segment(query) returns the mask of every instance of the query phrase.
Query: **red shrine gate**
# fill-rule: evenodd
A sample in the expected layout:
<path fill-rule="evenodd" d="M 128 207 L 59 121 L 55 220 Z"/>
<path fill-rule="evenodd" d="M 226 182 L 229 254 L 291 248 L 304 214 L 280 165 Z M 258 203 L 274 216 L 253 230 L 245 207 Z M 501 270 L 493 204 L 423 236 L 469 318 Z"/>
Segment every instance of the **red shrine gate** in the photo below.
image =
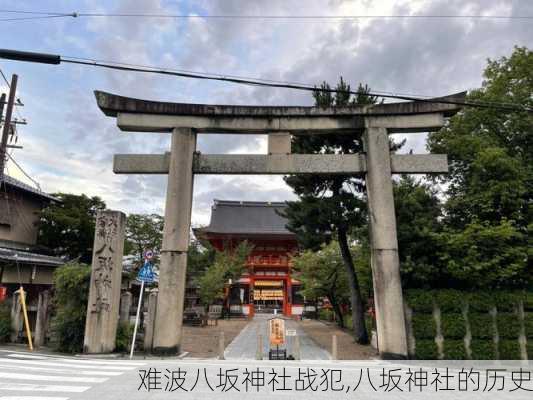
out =
<path fill-rule="evenodd" d="M 299 294 L 300 283 L 291 276 L 291 257 L 297 250 L 296 236 L 285 228 L 287 220 L 278 213 L 287 206 L 283 203 L 225 201 L 215 200 L 212 210 L 210 226 L 193 230 L 197 237 L 207 239 L 219 252 L 226 248 L 234 248 L 245 239 L 254 247 L 247 261 L 247 270 L 238 281 L 229 283 L 228 295 L 226 301 L 232 314 L 243 314 L 250 317 L 259 312 L 273 313 L 275 309 L 287 316 L 301 315 L 303 311 L 303 300 Z"/>

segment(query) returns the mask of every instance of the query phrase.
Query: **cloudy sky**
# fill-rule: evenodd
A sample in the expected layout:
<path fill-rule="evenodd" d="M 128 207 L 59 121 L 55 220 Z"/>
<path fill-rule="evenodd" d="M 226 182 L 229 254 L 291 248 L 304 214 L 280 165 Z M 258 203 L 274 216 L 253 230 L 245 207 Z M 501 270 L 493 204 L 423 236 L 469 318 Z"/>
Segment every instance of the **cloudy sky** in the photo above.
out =
<path fill-rule="evenodd" d="M 509 55 L 515 45 L 524 46 L 533 44 L 533 24 L 532 20 L 410 19 L 317 20 L 240 20 L 96 18 L 56 18 L 49 19 L 0 23 L 0 47 L 154 66 L 315 84 L 324 80 L 335 83 L 341 75 L 354 87 L 361 81 L 375 90 L 437 96 L 480 87 L 486 60 Z M 19 112 L 29 123 L 19 127 L 19 142 L 25 149 L 14 151 L 13 158 L 48 192 L 84 193 L 102 197 L 110 208 L 130 212 L 163 212 L 166 176 L 114 175 L 111 170 L 113 153 L 161 153 L 169 147 L 168 134 L 119 132 L 113 118 L 106 117 L 97 109 L 93 94 L 94 89 L 143 98 L 181 102 L 241 104 L 312 105 L 310 93 L 264 88 L 253 88 L 225 83 L 205 82 L 146 74 L 117 72 L 68 64 L 57 66 L 22 63 L 0 60 L 0 68 L 9 77 L 13 72 L 19 75 L 18 95 L 26 105 Z M 533 0 L 282 0 L 199 0 L 195 1 L 123 0 L 50 1 L 0 0 L 1 9 L 36 11 L 222 15 L 498 15 L 533 16 Z M 197 176 L 195 182 L 193 225 L 208 224 L 212 199 L 280 201 L 294 198 L 281 177 Z M 260 136 L 200 135 L 199 150 L 203 153 L 266 153 L 266 140 Z M 425 135 L 409 135 L 405 149 L 425 153 Z M 22 180 L 29 181 L 11 162 L 8 173 Z M 0 12 L 0 18 L 11 17 Z"/>

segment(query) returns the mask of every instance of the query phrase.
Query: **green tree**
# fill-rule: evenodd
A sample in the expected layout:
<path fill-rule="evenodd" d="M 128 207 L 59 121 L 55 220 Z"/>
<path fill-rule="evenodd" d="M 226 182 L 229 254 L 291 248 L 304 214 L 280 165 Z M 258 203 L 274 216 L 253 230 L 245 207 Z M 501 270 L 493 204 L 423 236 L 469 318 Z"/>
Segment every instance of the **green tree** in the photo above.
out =
<path fill-rule="evenodd" d="M 203 275 L 199 278 L 200 292 L 200 298 L 206 309 L 215 302 L 224 298 L 224 286 L 229 279 L 234 281 L 238 280 L 244 271 L 247 258 L 253 248 L 247 241 L 243 241 L 234 249 L 226 249 L 220 252 L 216 252 L 214 261 L 205 271 Z"/>
<path fill-rule="evenodd" d="M 192 239 L 187 255 L 188 260 L 187 263 L 187 281 L 193 284 L 197 283 L 199 278 L 204 275 L 205 271 L 214 263 L 216 255 L 216 249 L 207 241 L 201 241 Z"/>
<path fill-rule="evenodd" d="M 61 193 L 56 193 L 52 195 L 61 201 L 53 203 L 41 211 L 38 226 L 39 231 L 37 243 L 52 250 L 53 254 L 60 256 L 64 256 L 72 260 L 77 260 L 84 263 L 90 263 L 92 259 L 92 250 L 94 238 L 95 222 L 96 214 L 98 210 L 104 210 L 106 206 L 104 202 L 97 196 L 89 197 L 84 194 L 80 195 Z"/>
<path fill-rule="evenodd" d="M 127 218 L 125 232 L 125 254 L 137 256 L 139 264 L 142 264 L 145 250 L 151 250 L 157 255 L 161 249 L 162 241 L 164 220 L 163 217 L 157 214 L 130 214 Z"/>
<path fill-rule="evenodd" d="M 533 267 L 528 261 L 533 254 L 531 240 L 533 229 L 533 150 L 533 116 L 531 111 L 510 111 L 492 107 L 482 108 L 468 107 L 451 119 L 450 123 L 440 131 L 430 134 L 428 144 L 430 151 L 437 153 L 447 153 L 450 160 L 450 175 L 444 178 L 448 182 L 444 221 L 446 228 L 442 236 L 445 247 L 441 256 L 452 276 L 468 285 L 491 288 L 500 287 L 522 287 L 531 283 Z M 469 93 L 468 101 L 490 104 L 517 104 L 529 109 L 533 108 L 533 52 L 525 48 L 515 48 L 511 56 L 489 61 L 485 71 L 482 87 Z"/>
<path fill-rule="evenodd" d="M 331 241 L 328 245 L 324 244 L 318 251 L 306 250 L 302 252 L 293 258 L 293 269 L 295 278 L 302 282 L 302 288 L 301 293 L 308 298 L 314 299 L 326 297 L 329 301 L 336 315 L 336 319 L 337 323 L 340 327 L 344 327 L 344 314 L 343 316 L 341 305 L 350 301 L 350 293 L 348 280 L 337 242 Z"/>
<path fill-rule="evenodd" d="M 447 284 L 446 275 L 442 270 L 438 254 L 441 249 L 440 240 L 441 225 L 440 220 L 442 212 L 441 205 L 436 192 L 428 183 L 418 182 L 411 176 L 405 174 L 400 180 L 394 183 L 394 195 L 400 263 L 403 289 L 413 288 L 443 286 Z"/>
<path fill-rule="evenodd" d="M 55 270 L 53 279 L 54 285 L 53 308 L 53 314 L 51 325 L 56 349 L 63 352 L 73 353 L 83 351 L 83 346 L 86 316 L 89 293 L 91 270 L 89 265 L 77 263 L 69 263 L 60 267 Z"/>
<path fill-rule="evenodd" d="M 284 178 L 286 182 L 294 191 L 298 197 L 297 201 L 289 202 L 285 215 L 289 221 L 287 227 L 296 234 L 299 242 L 305 248 L 317 250 L 323 243 L 327 243 L 333 236 L 339 245 L 346 274 L 349 281 L 353 336 L 358 343 L 368 343 L 368 334 L 365 326 L 363 301 L 359 282 L 349 244 L 349 235 L 352 228 L 366 225 L 366 203 L 364 197 L 364 179 L 350 175 L 310 175 L 291 175 Z M 324 154 L 351 154 L 363 152 L 362 132 L 351 132 L 346 135 L 326 135 L 294 136 L 292 140 L 292 149 L 293 153 Z M 317 90 L 313 93 L 316 105 L 320 107 L 337 107 L 376 103 L 376 98 L 369 95 L 369 87 L 359 85 L 356 97 L 350 94 L 350 87 L 341 77 L 334 94 L 327 91 L 331 88 L 325 81 L 320 87 L 326 91 Z"/>

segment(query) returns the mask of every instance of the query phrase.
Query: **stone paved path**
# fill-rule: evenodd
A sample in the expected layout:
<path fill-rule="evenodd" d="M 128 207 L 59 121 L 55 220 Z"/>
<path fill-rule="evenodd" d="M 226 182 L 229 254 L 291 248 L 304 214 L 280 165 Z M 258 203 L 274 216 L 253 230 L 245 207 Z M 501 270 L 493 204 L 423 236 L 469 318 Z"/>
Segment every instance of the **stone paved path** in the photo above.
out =
<path fill-rule="evenodd" d="M 268 341 L 268 321 L 274 315 L 262 314 L 257 314 L 230 344 L 226 347 L 225 354 L 225 358 L 229 360 L 252 360 L 256 358 L 258 342 L 258 334 L 263 334 L 263 359 L 268 359 L 269 344 Z M 321 347 L 308 336 L 304 332 L 296 321 L 289 319 L 285 319 L 285 329 L 294 329 L 299 337 L 300 343 L 300 360 L 330 360 L 331 356 L 329 352 Z M 293 354 L 294 348 L 294 337 L 286 337 L 287 341 L 287 354 Z"/>

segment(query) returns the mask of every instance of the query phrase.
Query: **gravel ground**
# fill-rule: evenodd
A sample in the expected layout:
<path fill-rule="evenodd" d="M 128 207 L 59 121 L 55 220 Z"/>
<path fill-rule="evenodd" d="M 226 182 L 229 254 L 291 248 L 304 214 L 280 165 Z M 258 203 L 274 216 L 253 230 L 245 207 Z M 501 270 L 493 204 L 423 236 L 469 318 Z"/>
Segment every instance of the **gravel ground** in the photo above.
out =
<path fill-rule="evenodd" d="M 210 326 L 200 327 L 183 325 L 183 335 L 182 352 L 188 352 L 187 358 L 213 358 L 217 357 L 219 334 L 222 330 L 225 335 L 226 346 L 234 339 L 247 324 L 249 320 L 241 319 L 233 319 L 229 320 L 218 320 L 218 326 Z"/>
<path fill-rule="evenodd" d="M 306 320 L 300 321 L 299 324 L 306 334 L 322 347 L 331 352 L 332 335 L 337 334 L 338 352 L 338 358 L 342 360 L 364 360 L 377 357 L 377 351 L 368 345 L 360 345 L 354 342 L 353 338 L 348 332 L 337 327 L 335 324 L 316 320 Z"/>

